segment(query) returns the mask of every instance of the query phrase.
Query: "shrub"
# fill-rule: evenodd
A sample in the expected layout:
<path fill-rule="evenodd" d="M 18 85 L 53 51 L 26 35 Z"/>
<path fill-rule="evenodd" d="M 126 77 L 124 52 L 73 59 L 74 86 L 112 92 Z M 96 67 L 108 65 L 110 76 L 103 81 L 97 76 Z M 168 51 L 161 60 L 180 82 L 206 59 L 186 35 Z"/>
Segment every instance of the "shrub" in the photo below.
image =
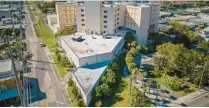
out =
<path fill-rule="evenodd" d="M 102 105 L 102 101 L 100 100 L 96 102 L 95 105 L 97 107 L 101 107 Z"/>
<path fill-rule="evenodd" d="M 74 84 L 73 80 L 71 79 L 73 78 L 69 78 L 68 85 L 69 86 L 73 86 Z"/>
<path fill-rule="evenodd" d="M 85 104 L 83 99 L 79 99 L 78 102 L 78 106 L 81 107 L 85 107 Z"/>

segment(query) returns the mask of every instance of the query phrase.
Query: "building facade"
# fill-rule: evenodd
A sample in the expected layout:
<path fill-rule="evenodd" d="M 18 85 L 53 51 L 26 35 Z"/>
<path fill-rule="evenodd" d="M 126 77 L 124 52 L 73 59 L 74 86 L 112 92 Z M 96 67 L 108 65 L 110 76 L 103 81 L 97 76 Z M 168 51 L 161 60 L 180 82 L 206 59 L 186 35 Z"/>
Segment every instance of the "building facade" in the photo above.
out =
<path fill-rule="evenodd" d="M 158 30 L 158 25 L 160 10 L 160 5 L 155 3 L 149 4 L 139 4 L 130 2 L 126 3 L 108 3 L 101 1 L 87 1 L 83 2 L 77 3 L 76 8 L 77 30 L 79 32 L 90 34 L 102 35 L 106 34 L 113 35 L 117 32 L 118 29 L 128 29 L 132 30 L 135 34 L 136 36 L 136 40 L 137 40 L 139 44 L 144 45 L 146 44 L 148 33 L 157 32 Z"/>
<path fill-rule="evenodd" d="M 76 25 L 76 4 L 74 3 L 61 2 L 57 2 L 56 5 L 57 20 L 59 28 L 59 30 L 63 30 L 65 27 L 75 27 Z"/>

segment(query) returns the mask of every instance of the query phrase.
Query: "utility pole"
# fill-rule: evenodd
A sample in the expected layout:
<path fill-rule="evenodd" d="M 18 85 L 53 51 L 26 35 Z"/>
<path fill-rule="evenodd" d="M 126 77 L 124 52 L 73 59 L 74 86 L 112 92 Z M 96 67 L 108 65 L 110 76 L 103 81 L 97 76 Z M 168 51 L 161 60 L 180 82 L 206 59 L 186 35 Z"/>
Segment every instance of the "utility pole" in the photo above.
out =
<path fill-rule="evenodd" d="M 207 64 L 209 61 L 208 61 L 206 62 L 205 62 L 203 70 L 200 81 L 199 85 L 197 90 L 199 90 L 201 86 L 202 81 L 204 74 L 205 69 Z"/>
<path fill-rule="evenodd" d="M 19 14 L 20 28 L 19 27 L 20 31 L 20 35 L 21 35 L 20 41 L 21 39 L 21 46 L 20 44 L 21 54 L 22 66 L 23 72 L 19 75 L 21 75 L 23 83 L 22 83 L 24 86 L 25 82 L 24 84 L 24 79 L 23 75 L 26 71 L 27 73 L 27 67 L 26 63 L 27 63 L 25 58 L 24 55 L 23 51 L 24 53 L 24 47 L 26 46 L 22 45 L 25 43 L 22 42 L 24 39 L 23 31 L 22 24 L 23 26 L 22 21 L 22 13 L 23 3 L 24 2 L 20 1 Z M 27 103 L 25 101 L 24 95 L 23 95 L 23 105 L 26 106 L 27 106 Z M 24 94 L 24 90 L 23 88 L 23 94 Z"/>
<path fill-rule="evenodd" d="M 12 63 L 13 68 L 15 75 L 17 86 L 20 96 L 21 106 L 24 106 L 23 101 L 23 90 L 20 84 L 21 83 L 19 77 L 18 78 L 18 73 L 17 73 L 15 65 L 13 56 L 11 50 L 10 41 L 8 40 L 10 40 L 8 36 L 7 41 L 7 43 L 9 47 L 9 51 Z M 11 22 L 13 30 L 12 36 L 15 36 L 13 37 L 17 38 L 16 35 L 14 25 L 12 20 L 12 16 L 11 5 L 9 5 L 9 9 L 10 13 Z"/>

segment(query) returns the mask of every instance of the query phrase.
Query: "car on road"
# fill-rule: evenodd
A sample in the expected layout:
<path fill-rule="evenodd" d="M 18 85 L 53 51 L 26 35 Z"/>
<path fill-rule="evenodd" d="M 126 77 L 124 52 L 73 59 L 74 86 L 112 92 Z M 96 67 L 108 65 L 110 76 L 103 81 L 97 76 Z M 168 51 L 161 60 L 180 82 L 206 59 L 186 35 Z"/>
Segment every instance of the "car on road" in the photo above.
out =
<path fill-rule="evenodd" d="M 27 51 L 26 56 L 26 58 L 30 58 L 34 55 L 29 51 Z"/>
<path fill-rule="evenodd" d="M 41 48 L 42 47 L 45 47 L 46 45 L 42 43 L 40 43 Z"/>

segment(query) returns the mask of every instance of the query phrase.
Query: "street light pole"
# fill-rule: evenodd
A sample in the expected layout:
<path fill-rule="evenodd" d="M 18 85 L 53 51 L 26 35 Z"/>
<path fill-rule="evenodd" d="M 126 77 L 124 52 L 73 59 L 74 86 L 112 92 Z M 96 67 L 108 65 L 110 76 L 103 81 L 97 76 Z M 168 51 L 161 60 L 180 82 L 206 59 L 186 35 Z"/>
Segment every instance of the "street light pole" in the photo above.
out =
<path fill-rule="evenodd" d="M 201 77 L 199 85 L 197 90 L 199 90 L 201 86 L 202 81 L 204 74 L 205 69 L 207 64 L 209 61 L 205 62 L 205 63 Z"/>

